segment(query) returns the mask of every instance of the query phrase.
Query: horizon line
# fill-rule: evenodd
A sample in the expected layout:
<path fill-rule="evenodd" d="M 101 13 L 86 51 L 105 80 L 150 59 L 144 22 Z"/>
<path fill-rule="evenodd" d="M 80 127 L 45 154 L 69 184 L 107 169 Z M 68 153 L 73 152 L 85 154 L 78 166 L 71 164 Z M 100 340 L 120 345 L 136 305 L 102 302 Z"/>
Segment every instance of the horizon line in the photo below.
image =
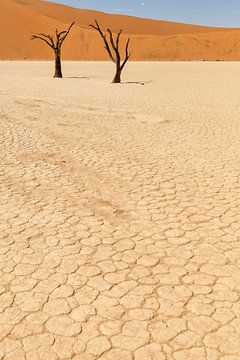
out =
<path fill-rule="evenodd" d="M 60 3 L 56 0 L 40 0 L 40 1 L 52 3 L 56 4 L 60 6 L 66 7 L 78 10 L 84 10 L 92 12 L 96 12 L 109 15 L 121 16 L 125 16 L 135 18 L 146 20 L 159 21 L 164 22 L 168 22 L 178 24 L 194 26 L 201 27 L 221 29 L 240 29 L 240 27 L 217 25 L 211 25 L 199 23 L 195 23 L 187 22 L 176 20 L 163 19 L 151 17 L 146 17 L 138 15 L 134 15 L 130 14 L 111 11 L 94 9 L 88 8 L 82 8 L 71 5 Z"/>

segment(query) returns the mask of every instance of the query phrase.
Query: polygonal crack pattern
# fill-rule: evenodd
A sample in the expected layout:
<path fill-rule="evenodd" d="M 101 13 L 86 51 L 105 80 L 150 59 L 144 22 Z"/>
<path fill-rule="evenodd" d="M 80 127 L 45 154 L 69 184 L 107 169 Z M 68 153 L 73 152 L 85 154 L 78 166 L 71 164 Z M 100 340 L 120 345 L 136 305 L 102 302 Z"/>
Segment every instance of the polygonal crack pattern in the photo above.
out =
<path fill-rule="evenodd" d="M 134 86 L 112 87 L 110 96 L 107 82 L 96 80 L 96 87 L 85 80 L 79 84 L 64 80 L 60 89 L 49 79 L 39 79 L 38 84 L 30 78 L 22 79 L 27 92 L 22 96 L 20 85 L 16 84 L 17 75 L 0 83 L 0 89 L 13 87 L 12 94 L 0 101 L 0 359 L 13 360 L 97 360 L 205 360 L 240 360 L 240 252 L 239 181 L 240 135 L 239 109 L 236 98 L 225 92 L 226 100 L 216 104 L 215 91 L 221 97 L 219 88 L 227 86 L 218 72 L 209 86 L 207 98 L 205 84 L 200 81 L 200 75 L 207 81 L 210 70 L 198 64 L 189 65 L 192 70 L 199 69 L 199 75 L 193 72 L 191 76 L 200 83 L 199 87 L 193 87 L 185 69 L 185 83 L 177 82 L 179 65 L 174 65 L 167 82 L 136 88 L 137 97 L 132 90 Z M 228 106 L 236 109 L 237 116 L 229 126 Z M 48 84 L 48 103 L 38 88 Z M 190 107 L 183 94 L 193 100 Z M 155 121 L 151 123 L 151 113 L 155 114 Z M 152 75 L 154 71 L 141 64 Z M 163 77 L 162 65 L 157 64 Z M 158 123 L 158 111 L 162 115 Z"/>

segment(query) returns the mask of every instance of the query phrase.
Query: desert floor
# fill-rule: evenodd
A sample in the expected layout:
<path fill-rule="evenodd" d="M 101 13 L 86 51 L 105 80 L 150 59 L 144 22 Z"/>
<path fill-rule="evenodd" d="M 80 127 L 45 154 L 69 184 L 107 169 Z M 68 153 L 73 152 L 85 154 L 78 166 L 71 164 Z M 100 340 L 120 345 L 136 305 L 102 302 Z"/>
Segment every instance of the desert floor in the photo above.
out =
<path fill-rule="evenodd" d="M 124 82 L 120 85 L 111 84 L 114 68 L 112 63 L 76 62 L 64 63 L 64 79 L 52 79 L 53 64 L 46 62 L 0 62 L 0 330 L 0 359 L 13 360 L 46 360 L 64 359 L 87 360 L 161 360 L 165 359 L 184 360 L 240 360 L 240 173 L 240 64 L 234 63 L 130 63 L 123 74 Z"/>

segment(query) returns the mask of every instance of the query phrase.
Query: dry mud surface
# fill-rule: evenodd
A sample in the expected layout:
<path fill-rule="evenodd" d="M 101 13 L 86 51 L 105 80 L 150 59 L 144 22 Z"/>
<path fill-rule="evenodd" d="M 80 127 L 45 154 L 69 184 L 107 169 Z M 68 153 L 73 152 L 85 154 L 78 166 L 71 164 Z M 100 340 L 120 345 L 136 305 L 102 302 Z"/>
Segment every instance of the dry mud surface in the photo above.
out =
<path fill-rule="evenodd" d="M 52 63 L 38 62 L 1 62 L 0 67 L 0 312 L 0 359 L 13 360 L 54 360 L 59 359 L 90 360 L 161 360 L 165 359 L 184 360 L 240 360 L 240 185 L 239 181 L 240 159 L 240 65 L 236 63 L 132 63 L 126 68 L 123 85 L 112 85 L 113 67 L 112 63 L 64 63 L 65 79 L 52 79 Z"/>

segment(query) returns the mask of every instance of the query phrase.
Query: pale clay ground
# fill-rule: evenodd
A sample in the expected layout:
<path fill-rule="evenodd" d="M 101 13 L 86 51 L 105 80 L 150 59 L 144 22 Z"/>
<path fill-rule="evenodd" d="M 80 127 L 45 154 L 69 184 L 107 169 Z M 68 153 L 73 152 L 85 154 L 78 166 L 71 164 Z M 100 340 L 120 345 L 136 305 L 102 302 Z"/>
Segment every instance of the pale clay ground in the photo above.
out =
<path fill-rule="evenodd" d="M 0 240 L 0 359 L 13 360 L 52 360 L 59 359 L 90 360 L 167 360 L 240 360 L 240 354 L 240 161 L 240 65 L 236 63 L 130 63 L 124 74 L 124 80 L 145 82 L 144 86 L 132 83 L 117 85 L 110 84 L 114 69 L 112 63 L 64 63 L 65 80 L 52 79 L 53 64 L 45 62 L 0 62 L 0 69 Z"/>

